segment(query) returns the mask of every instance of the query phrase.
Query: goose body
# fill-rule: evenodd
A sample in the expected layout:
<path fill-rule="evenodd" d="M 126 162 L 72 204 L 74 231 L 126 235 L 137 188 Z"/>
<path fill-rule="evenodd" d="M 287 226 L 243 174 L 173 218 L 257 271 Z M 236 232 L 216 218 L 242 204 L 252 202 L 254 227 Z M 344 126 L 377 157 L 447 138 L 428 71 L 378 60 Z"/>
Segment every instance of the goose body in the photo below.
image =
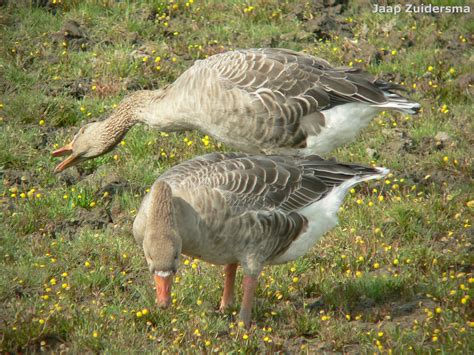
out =
<path fill-rule="evenodd" d="M 283 49 L 266 48 L 229 51 L 197 61 L 172 84 L 160 90 L 135 92 L 124 100 L 108 119 L 83 126 L 71 143 L 52 153 L 56 156 L 72 153 L 69 157 L 55 169 L 58 172 L 80 161 L 100 155 L 111 150 L 134 124 L 143 123 L 162 131 L 176 131 L 197 129 L 238 150 L 254 154 L 277 154 L 294 155 L 325 154 L 337 147 L 352 141 L 377 113 L 383 110 L 394 110 L 412 114 L 419 110 L 420 105 L 405 98 L 397 93 L 403 87 L 379 80 L 357 68 L 335 68 L 326 61 L 306 54 Z"/>
<path fill-rule="evenodd" d="M 226 308 L 233 298 L 233 280 L 236 266 L 240 263 L 244 272 L 244 295 L 240 316 L 245 323 L 249 324 L 252 299 L 258 276 L 264 266 L 289 262 L 303 255 L 329 230 L 337 224 L 337 212 L 348 190 L 359 182 L 384 176 L 388 170 L 381 168 L 371 168 L 353 164 L 342 164 L 315 156 L 302 157 L 286 156 L 254 156 L 243 153 L 213 153 L 177 165 L 160 176 L 144 199 L 134 222 L 133 231 L 137 243 L 143 247 L 150 271 L 154 273 L 157 281 L 158 303 L 167 304 L 167 297 L 161 285 L 163 278 L 170 278 L 177 270 L 177 256 L 181 253 L 215 264 L 226 265 L 226 280 L 221 307 Z"/>

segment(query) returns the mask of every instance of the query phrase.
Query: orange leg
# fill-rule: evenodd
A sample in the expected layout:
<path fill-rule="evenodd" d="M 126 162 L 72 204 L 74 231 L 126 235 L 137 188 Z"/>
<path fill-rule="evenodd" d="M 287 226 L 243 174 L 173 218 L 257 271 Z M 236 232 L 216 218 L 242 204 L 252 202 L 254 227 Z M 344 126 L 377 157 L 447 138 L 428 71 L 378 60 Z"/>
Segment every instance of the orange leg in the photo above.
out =
<path fill-rule="evenodd" d="M 240 315 L 240 320 L 243 321 L 246 327 L 249 328 L 251 324 L 251 319 L 252 307 L 256 288 L 258 284 L 258 276 L 253 276 L 245 275 L 243 281 L 243 297 L 241 305 Z"/>
<path fill-rule="evenodd" d="M 220 306 L 219 310 L 223 311 L 233 304 L 234 300 L 234 287 L 236 274 L 236 270 L 238 265 L 239 264 L 235 263 L 226 265 L 224 269 L 225 273 L 225 278 L 223 294 Z"/>

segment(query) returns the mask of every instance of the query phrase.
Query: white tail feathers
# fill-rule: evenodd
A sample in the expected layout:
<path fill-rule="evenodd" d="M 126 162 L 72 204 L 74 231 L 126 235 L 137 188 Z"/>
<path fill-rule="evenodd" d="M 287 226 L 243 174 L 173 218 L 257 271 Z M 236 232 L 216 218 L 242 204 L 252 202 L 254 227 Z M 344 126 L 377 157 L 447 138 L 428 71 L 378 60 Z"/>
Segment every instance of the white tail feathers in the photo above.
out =
<path fill-rule="evenodd" d="M 391 109 L 405 113 L 410 114 L 417 114 L 421 108 L 421 106 L 418 102 L 411 101 L 397 94 L 388 92 L 384 92 L 385 97 L 387 98 L 387 102 L 380 104 L 374 106 L 384 109 Z"/>
<path fill-rule="evenodd" d="M 382 178 L 387 175 L 390 171 L 389 169 L 382 167 L 375 167 L 374 169 L 378 172 L 374 174 L 368 174 L 357 176 L 356 178 L 349 180 L 351 186 L 355 185 L 363 181 L 365 181 Z"/>
<path fill-rule="evenodd" d="M 379 172 L 378 176 L 383 177 L 387 175 L 390 171 L 388 168 L 382 167 L 376 167 L 375 169 Z"/>
<path fill-rule="evenodd" d="M 417 114 L 421 108 L 421 105 L 417 103 L 413 102 L 389 102 L 384 104 L 374 105 L 380 108 L 387 109 L 391 109 L 405 113 L 410 114 Z"/>
<path fill-rule="evenodd" d="M 350 188 L 362 182 L 382 178 L 387 175 L 390 171 L 389 169 L 382 167 L 375 167 L 376 173 L 369 173 L 357 175 L 349 180 L 346 181 L 335 189 L 339 191 L 340 195 L 341 201 Z"/>
<path fill-rule="evenodd" d="M 377 172 L 376 174 L 372 174 L 361 177 L 363 178 L 359 181 L 364 181 L 369 180 L 382 178 L 386 176 L 390 171 L 388 168 L 380 167 L 376 167 L 374 168 Z"/>

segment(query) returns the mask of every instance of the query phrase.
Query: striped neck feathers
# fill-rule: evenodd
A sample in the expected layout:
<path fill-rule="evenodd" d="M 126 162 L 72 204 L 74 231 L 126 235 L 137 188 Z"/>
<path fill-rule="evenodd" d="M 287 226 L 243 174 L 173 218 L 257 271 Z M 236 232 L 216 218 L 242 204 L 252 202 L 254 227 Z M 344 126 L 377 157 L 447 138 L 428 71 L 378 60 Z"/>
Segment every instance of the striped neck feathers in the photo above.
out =
<path fill-rule="evenodd" d="M 160 127 L 168 124 L 160 114 L 160 106 L 161 102 L 167 95 L 169 91 L 168 86 L 161 89 L 152 91 L 150 90 L 143 90 L 135 92 L 125 97 L 114 111 L 104 122 L 105 129 L 108 139 L 121 141 L 120 140 L 132 126 L 138 123 L 143 123 L 152 125 L 159 129 Z"/>
<path fill-rule="evenodd" d="M 150 271 L 154 273 L 175 273 L 177 270 L 179 256 L 181 252 L 181 239 L 176 229 L 175 214 L 172 198 L 172 192 L 170 186 L 164 182 L 156 182 L 152 187 L 150 194 L 150 202 L 148 211 L 144 241 L 143 246 Z"/>

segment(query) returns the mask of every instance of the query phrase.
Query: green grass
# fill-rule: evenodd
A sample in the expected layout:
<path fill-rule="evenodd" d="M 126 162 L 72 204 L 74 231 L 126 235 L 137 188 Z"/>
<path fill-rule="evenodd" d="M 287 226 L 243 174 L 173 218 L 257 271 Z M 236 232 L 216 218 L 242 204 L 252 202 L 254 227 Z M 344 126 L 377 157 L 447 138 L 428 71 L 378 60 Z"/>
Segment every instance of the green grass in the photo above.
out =
<path fill-rule="evenodd" d="M 59 4 L 25 0 L 2 5 L 0 13 L 0 176 L 0 215 L 2 226 L 0 249 L 3 271 L 0 280 L 0 350 L 4 352 L 68 351 L 73 352 L 201 352 L 234 353 L 270 352 L 435 353 L 473 353 L 473 333 L 472 184 L 472 89 L 461 80 L 470 74 L 472 23 L 466 15 L 371 14 L 371 8 L 356 4 L 337 17 L 340 27 L 323 40 L 311 32 L 308 23 L 322 12 L 306 1 L 223 1 L 166 2 L 63 1 Z M 359 186 L 347 197 L 340 213 L 340 224 L 303 258 L 286 265 L 264 269 L 258 289 L 252 329 L 244 330 L 237 322 L 238 303 L 227 315 L 216 311 L 222 289 L 222 268 L 184 257 L 173 291 L 173 305 L 167 312 L 155 308 L 153 284 L 142 253 L 132 238 L 131 225 L 142 198 L 158 175 L 173 165 L 202 153 L 229 149 L 197 132 L 164 135 L 147 127 L 134 127 L 114 151 L 56 176 L 51 172 L 59 160 L 50 156 L 51 151 L 69 141 L 80 125 L 105 117 L 129 91 L 162 87 L 173 80 L 196 60 L 228 49 L 269 46 L 303 50 L 337 64 L 360 66 L 377 75 L 394 74 L 394 79 L 417 91 L 409 94 L 423 105 L 423 112 L 414 118 L 385 112 L 375 119 L 357 141 L 333 153 L 337 159 L 389 167 L 393 173 L 385 180 Z M 82 42 L 61 38 L 61 30 L 68 20 L 76 20 L 88 37 Z M 448 140 L 441 143 L 434 139 L 439 132 L 447 132 Z M 435 1 L 439 6 L 455 1 Z"/>

